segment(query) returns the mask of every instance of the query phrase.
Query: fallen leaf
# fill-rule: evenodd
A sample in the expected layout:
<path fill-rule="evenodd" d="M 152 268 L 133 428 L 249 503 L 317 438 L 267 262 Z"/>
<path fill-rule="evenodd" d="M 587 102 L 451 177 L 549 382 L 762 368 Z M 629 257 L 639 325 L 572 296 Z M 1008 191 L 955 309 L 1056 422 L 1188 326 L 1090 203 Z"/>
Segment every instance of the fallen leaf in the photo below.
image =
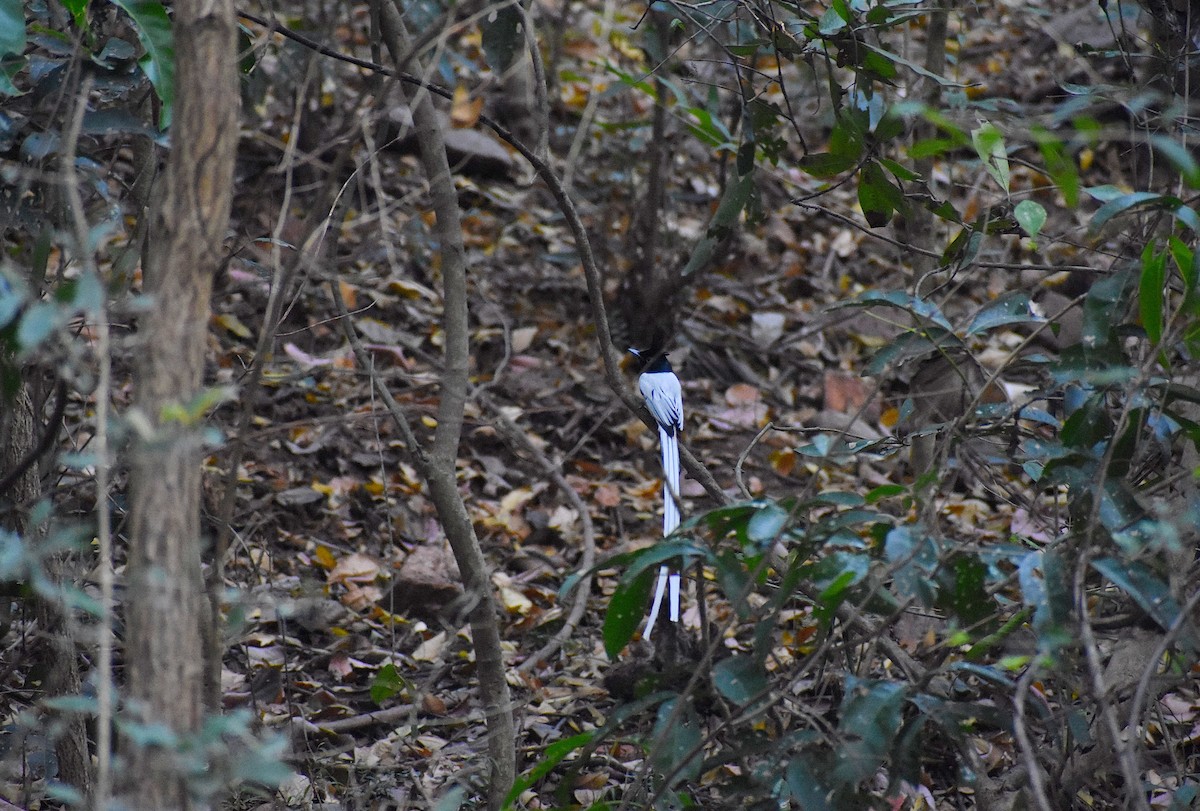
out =
<path fill-rule="evenodd" d="M 340 558 L 327 577 L 329 583 L 371 583 L 379 576 L 381 569 L 380 565 L 373 559 L 361 553 L 351 553 Z"/>
<path fill-rule="evenodd" d="M 354 669 L 347 654 L 338 652 L 334 654 L 330 659 L 328 666 L 328 670 L 338 676 L 343 680 L 352 673 Z"/>
<path fill-rule="evenodd" d="M 860 375 L 837 370 L 829 370 L 824 373 L 824 409 L 845 413 L 858 413 L 870 398 L 871 388 Z"/>
<path fill-rule="evenodd" d="M 795 467 L 796 461 L 796 455 L 793 450 L 786 448 L 776 450 L 770 453 L 769 458 L 773 469 L 780 475 L 787 476 L 791 474 Z"/>
<path fill-rule="evenodd" d="M 249 328 L 238 319 L 237 316 L 230 314 L 221 314 L 215 317 L 216 323 L 223 328 L 237 337 L 247 339 L 252 338 L 252 333 Z"/>
<path fill-rule="evenodd" d="M 483 98 L 479 97 L 472 99 L 469 92 L 465 86 L 459 84 L 454 91 L 450 115 L 453 125 L 458 128 L 467 128 L 472 127 L 478 122 L 483 106 Z"/>
<path fill-rule="evenodd" d="M 361 586 L 353 584 L 348 584 L 346 592 L 341 597 L 341 603 L 352 610 L 360 612 L 364 611 L 376 604 L 382 599 L 383 593 L 378 587 L 371 585 Z"/>
<path fill-rule="evenodd" d="M 533 603 L 520 591 L 510 586 L 502 586 L 499 590 L 500 599 L 506 611 L 512 614 L 521 615 L 525 615 L 534 608 Z"/>
<path fill-rule="evenodd" d="M 598 486 L 595 491 L 594 498 L 597 503 L 604 507 L 613 508 L 619 506 L 621 500 L 620 489 L 611 483 L 605 483 Z"/>
<path fill-rule="evenodd" d="M 315 561 L 318 565 L 327 570 L 332 570 L 335 566 L 337 561 L 330 549 L 323 545 L 317 545 L 314 555 Z"/>
<path fill-rule="evenodd" d="M 445 646 L 447 639 L 447 633 L 443 631 L 422 642 L 412 653 L 412 658 L 416 661 L 437 662 L 442 658 L 442 652 Z"/>
<path fill-rule="evenodd" d="M 530 346 L 538 330 L 536 326 L 517 328 L 511 332 L 512 351 L 516 353 L 521 353 L 526 351 Z"/>
<path fill-rule="evenodd" d="M 733 406 L 742 406 L 751 405 L 757 403 L 761 400 L 761 395 L 758 388 L 748 383 L 736 383 L 728 388 L 725 393 L 725 399 L 727 403 Z"/>

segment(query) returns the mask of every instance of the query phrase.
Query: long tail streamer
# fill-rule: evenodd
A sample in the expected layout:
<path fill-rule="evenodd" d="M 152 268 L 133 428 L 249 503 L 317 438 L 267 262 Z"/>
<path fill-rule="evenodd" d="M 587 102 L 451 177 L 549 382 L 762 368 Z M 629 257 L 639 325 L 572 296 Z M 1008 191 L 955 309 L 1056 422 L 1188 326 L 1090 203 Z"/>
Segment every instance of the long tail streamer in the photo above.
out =
<path fill-rule="evenodd" d="M 664 500 L 663 517 L 663 537 L 669 536 L 680 524 L 680 516 L 678 503 L 680 482 L 680 469 L 677 436 L 660 426 L 659 430 L 664 477 L 663 496 Z M 650 614 L 647 620 L 644 638 L 649 642 L 665 595 L 669 597 L 669 620 L 678 623 L 680 615 L 680 574 L 670 572 L 668 565 L 661 565 Z"/>

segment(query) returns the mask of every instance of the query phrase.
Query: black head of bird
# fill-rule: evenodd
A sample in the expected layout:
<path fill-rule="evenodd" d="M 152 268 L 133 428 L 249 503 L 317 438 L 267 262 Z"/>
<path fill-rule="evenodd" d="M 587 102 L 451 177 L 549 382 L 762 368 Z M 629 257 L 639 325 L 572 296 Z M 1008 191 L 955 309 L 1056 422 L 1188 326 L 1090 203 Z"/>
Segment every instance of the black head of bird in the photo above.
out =
<path fill-rule="evenodd" d="M 666 352 L 660 352 L 656 353 L 649 350 L 642 350 L 631 347 L 626 351 L 637 360 L 639 367 L 639 371 L 643 373 L 656 373 L 673 371 Z"/>

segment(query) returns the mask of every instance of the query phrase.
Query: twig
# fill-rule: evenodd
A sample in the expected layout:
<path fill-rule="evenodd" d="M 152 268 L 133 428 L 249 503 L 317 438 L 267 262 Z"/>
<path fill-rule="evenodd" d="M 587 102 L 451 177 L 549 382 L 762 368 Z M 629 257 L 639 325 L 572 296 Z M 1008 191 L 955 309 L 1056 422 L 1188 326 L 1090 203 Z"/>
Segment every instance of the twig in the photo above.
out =
<path fill-rule="evenodd" d="M 1105 685 L 1098 646 L 1090 621 L 1085 580 L 1087 569 L 1090 564 L 1090 550 L 1084 550 L 1076 563 L 1074 585 L 1076 609 L 1079 615 L 1080 642 L 1083 648 L 1094 699 L 1118 760 L 1126 786 L 1126 803 L 1132 799 L 1134 807 L 1144 811 L 1149 811 L 1149 806 L 1141 786 L 1141 775 L 1127 739 L 1123 735 Z"/>
<path fill-rule="evenodd" d="M 1025 706 L 1029 689 L 1036 674 L 1036 658 L 1018 680 L 1013 700 L 1015 708 L 1014 732 L 1025 763 L 1027 777 L 1039 811 L 1054 811 L 1048 797 L 1043 773 L 1030 739 L 1027 728 Z"/>
<path fill-rule="evenodd" d="M 744 498 L 748 500 L 753 497 L 745 483 L 743 477 L 743 466 L 750 453 L 767 433 L 774 428 L 773 423 L 768 422 L 756 435 L 742 452 L 739 456 L 735 465 L 735 481 Z"/>
<path fill-rule="evenodd" d="M 108 502 L 110 483 L 108 424 L 111 383 L 110 338 L 106 303 L 102 297 L 95 324 L 98 373 L 96 392 L 96 419 L 94 440 L 96 449 L 96 507 L 101 609 L 97 666 L 99 682 L 97 686 L 97 766 L 95 796 L 91 798 L 96 807 L 106 807 L 111 787 L 113 696 L 112 692 L 114 589 L 111 519 Z M 62 168 L 62 180 L 71 214 L 76 253 L 86 272 L 97 274 L 94 258 L 87 243 L 89 227 L 76 173 L 76 149 L 93 81 L 89 75 L 83 79 L 64 144 Z M 66 659 L 50 663 L 52 669 L 77 667 L 72 639 L 68 637 L 66 646 L 55 645 L 52 657 Z M 86 731 L 81 717 L 69 720 L 63 738 L 69 744 L 73 738 L 86 757 Z M 87 764 L 83 768 L 83 774 L 73 774 L 73 764 L 62 763 L 63 771 L 59 778 L 82 781 L 76 788 L 86 796 L 91 793 Z M 65 391 L 60 383 L 57 417 L 42 438 L 42 445 L 53 439 L 66 400 Z M 78 686 L 78 677 L 72 673 L 70 681 Z M 69 623 L 71 615 L 69 611 L 63 614 Z"/>

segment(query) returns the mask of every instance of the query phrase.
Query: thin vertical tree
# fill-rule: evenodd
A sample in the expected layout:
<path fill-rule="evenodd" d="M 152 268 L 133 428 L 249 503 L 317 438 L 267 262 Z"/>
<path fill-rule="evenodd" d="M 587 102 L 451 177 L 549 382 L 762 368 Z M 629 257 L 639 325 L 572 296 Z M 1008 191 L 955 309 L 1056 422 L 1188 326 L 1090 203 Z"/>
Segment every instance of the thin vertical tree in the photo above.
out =
<path fill-rule="evenodd" d="M 235 45 L 235 16 L 231 0 L 178 0 L 174 4 L 176 88 L 164 193 L 157 211 L 151 212 L 152 231 L 144 261 L 145 288 L 153 303 L 141 322 L 136 404 L 147 422 L 133 456 L 127 635 L 128 684 L 132 710 L 144 720 L 166 725 L 179 736 L 197 730 L 203 715 L 203 625 L 205 614 L 201 575 L 201 541 L 199 521 L 202 445 L 194 427 L 185 419 L 169 419 L 174 404 L 188 404 L 200 393 L 213 278 L 222 261 L 232 197 L 234 159 L 238 132 L 238 94 Z M 173 753 L 162 747 L 131 747 L 130 804 L 139 809 L 190 808 L 186 783 L 173 766 Z"/>

